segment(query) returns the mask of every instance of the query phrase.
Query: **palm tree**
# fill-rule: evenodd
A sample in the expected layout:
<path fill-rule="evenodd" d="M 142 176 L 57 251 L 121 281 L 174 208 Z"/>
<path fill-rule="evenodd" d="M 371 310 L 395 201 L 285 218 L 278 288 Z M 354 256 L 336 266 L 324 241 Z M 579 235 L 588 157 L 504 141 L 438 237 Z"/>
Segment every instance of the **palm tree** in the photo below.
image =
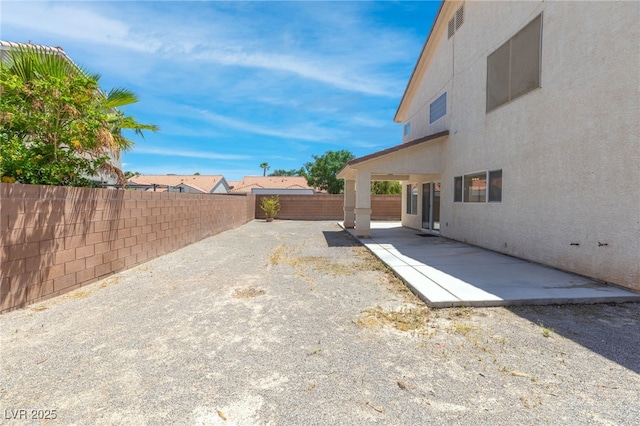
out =
<path fill-rule="evenodd" d="M 264 162 L 260 164 L 259 167 L 263 169 L 263 176 L 266 176 L 266 171 L 271 168 L 270 167 L 268 163 Z"/>
<path fill-rule="evenodd" d="M 158 131 L 158 126 L 139 123 L 132 116 L 127 116 L 117 108 L 137 102 L 138 98 L 129 90 L 117 88 L 105 93 L 99 87 L 100 75 L 90 73 L 72 62 L 62 51 L 38 46 L 23 45 L 10 50 L 2 65 L 3 76 L 21 84 L 22 94 L 26 94 L 30 102 L 26 106 L 14 107 L 24 120 L 19 124 L 17 115 L 11 116 L 8 127 L 25 146 L 38 147 L 52 153 L 51 162 L 70 160 L 73 156 L 59 156 L 63 153 L 75 152 L 80 157 L 72 163 L 83 164 L 79 169 L 83 174 L 87 168 L 116 177 L 121 185 L 126 181 L 124 174 L 112 161 L 119 159 L 121 152 L 131 148 L 134 144 L 121 133 L 127 128 L 144 137 L 143 130 Z"/>
<path fill-rule="evenodd" d="M 107 95 L 98 96 L 98 101 L 100 101 L 100 109 L 107 112 L 107 120 L 109 127 L 108 132 L 104 132 L 105 139 L 102 144 L 99 144 L 99 153 L 108 155 L 117 160 L 121 157 L 119 153 L 130 150 L 135 143 L 123 136 L 122 130 L 132 130 L 138 135 L 144 138 L 143 130 L 155 132 L 159 130 L 159 126 L 139 123 L 132 116 L 125 116 L 123 112 L 117 109 L 124 106 L 138 102 L 137 96 L 132 92 L 123 88 L 116 88 L 109 91 Z M 127 182 L 121 170 L 108 162 L 102 166 L 100 171 L 117 176 L 120 184 Z"/>

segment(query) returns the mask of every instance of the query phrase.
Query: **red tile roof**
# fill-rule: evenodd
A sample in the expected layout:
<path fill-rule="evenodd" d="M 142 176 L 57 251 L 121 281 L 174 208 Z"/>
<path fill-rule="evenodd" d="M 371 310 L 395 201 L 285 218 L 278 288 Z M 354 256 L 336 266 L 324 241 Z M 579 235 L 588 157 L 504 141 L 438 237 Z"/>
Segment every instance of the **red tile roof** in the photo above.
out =
<path fill-rule="evenodd" d="M 225 178 L 221 175 L 138 175 L 129 179 L 128 182 L 132 184 L 143 185 L 151 185 L 176 186 L 183 184 L 206 193 L 209 193 Z"/>
<path fill-rule="evenodd" d="M 245 176 L 241 181 L 230 181 L 229 185 L 233 187 L 230 192 L 245 192 L 249 193 L 253 189 L 315 189 L 307 185 L 306 177 L 296 176 Z"/>

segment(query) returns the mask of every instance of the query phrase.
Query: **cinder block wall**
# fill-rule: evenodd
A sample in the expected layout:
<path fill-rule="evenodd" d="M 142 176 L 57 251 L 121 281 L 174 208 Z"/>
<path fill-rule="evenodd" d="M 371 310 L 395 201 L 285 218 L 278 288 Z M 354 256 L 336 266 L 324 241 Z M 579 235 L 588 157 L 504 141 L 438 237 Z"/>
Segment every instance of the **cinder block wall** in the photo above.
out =
<path fill-rule="evenodd" d="M 314 195 L 279 195 L 281 209 L 277 217 L 278 219 L 295 220 L 340 220 L 344 218 L 343 207 L 343 194 L 316 194 Z M 371 199 L 372 211 L 372 220 L 401 220 L 401 195 L 372 195 Z M 263 197 L 268 197 L 268 195 L 256 195 L 255 217 L 259 219 L 265 219 L 264 213 L 260 208 L 260 202 Z"/>
<path fill-rule="evenodd" d="M 254 219 L 255 196 L 246 195 L 162 193 L 12 184 L 0 184 L 0 313 L 59 295 L 218 233 L 241 225 Z"/>

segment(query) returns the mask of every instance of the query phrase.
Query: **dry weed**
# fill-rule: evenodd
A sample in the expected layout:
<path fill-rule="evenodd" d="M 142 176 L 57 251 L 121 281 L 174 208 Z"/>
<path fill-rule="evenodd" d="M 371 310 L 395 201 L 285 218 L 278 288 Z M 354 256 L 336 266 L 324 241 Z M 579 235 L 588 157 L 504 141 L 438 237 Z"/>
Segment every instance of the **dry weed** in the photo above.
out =
<path fill-rule="evenodd" d="M 284 245 L 279 245 L 269 257 L 271 265 L 287 265 L 294 268 L 300 269 L 309 267 L 318 272 L 331 274 L 335 276 L 346 276 L 355 274 L 359 269 L 356 263 L 345 263 L 333 261 L 327 257 L 317 256 L 295 256 L 291 254 L 291 249 Z"/>
<path fill-rule="evenodd" d="M 112 285 L 118 284 L 120 280 L 120 277 L 116 276 L 117 277 L 114 277 L 104 281 L 100 286 L 100 288 L 105 288 Z"/>
<path fill-rule="evenodd" d="M 234 292 L 233 296 L 234 298 L 243 299 L 256 297 L 265 294 L 265 291 L 262 289 L 251 288 L 247 288 L 245 289 L 238 289 Z"/>
<path fill-rule="evenodd" d="M 77 290 L 68 294 L 67 297 L 71 299 L 81 299 L 87 297 L 91 294 L 92 294 L 92 291 L 81 291 Z"/>
<path fill-rule="evenodd" d="M 389 289 L 397 294 L 401 295 L 406 303 L 415 304 L 421 304 L 423 303 L 418 297 L 414 295 L 402 280 L 394 274 L 391 268 L 390 268 L 363 246 L 352 247 L 353 254 L 359 259 L 355 267 L 358 271 L 376 271 L 382 273 L 386 278 L 389 285 Z"/>
<path fill-rule="evenodd" d="M 476 329 L 477 328 L 465 322 L 457 321 L 453 321 L 449 328 L 449 330 L 450 330 L 458 334 L 464 335 L 465 336 L 469 334 L 469 332 L 470 332 Z"/>
<path fill-rule="evenodd" d="M 273 253 L 269 256 L 269 258 L 271 265 L 276 265 L 281 264 L 286 253 L 286 246 L 284 245 L 280 245 L 275 248 L 275 249 Z"/>
<path fill-rule="evenodd" d="M 307 265 L 313 269 L 320 272 L 329 273 L 335 276 L 346 276 L 355 274 L 357 271 L 354 265 L 343 263 L 334 262 L 325 257 L 312 256 L 314 257 L 303 257 L 292 259 L 291 266 L 296 267 Z"/>
<path fill-rule="evenodd" d="M 374 308 L 369 308 L 360 312 L 365 315 L 355 321 L 358 326 L 371 328 L 378 327 L 390 326 L 400 331 L 411 331 L 422 332 L 426 331 L 427 325 L 431 311 L 429 308 L 423 306 L 407 307 L 403 307 L 399 310 L 386 311 L 379 305 Z"/>

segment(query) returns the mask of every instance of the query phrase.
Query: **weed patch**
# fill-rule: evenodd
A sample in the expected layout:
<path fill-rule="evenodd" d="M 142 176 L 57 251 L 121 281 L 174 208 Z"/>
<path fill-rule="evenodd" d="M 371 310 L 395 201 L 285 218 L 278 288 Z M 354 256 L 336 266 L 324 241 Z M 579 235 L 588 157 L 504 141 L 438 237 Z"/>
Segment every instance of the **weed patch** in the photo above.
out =
<path fill-rule="evenodd" d="M 454 321 L 450 326 L 450 330 L 458 334 L 465 336 L 469 334 L 472 331 L 476 329 L 475 327 L 465 322 L 458 321 Z"/>
<path fill-rule="evenodd" d="M 285 257 L 286 253 L 286 246 L 282 245 L 281 245 L 277 247 L 274 251 L 269 257 L 270 264 L 274 266 L 282 263 Z"/>
<path fill-rule="evenodd" d="M 382 307 L 376 306 L 375 308 L 371 308 L 360 311 L 363 315 L 354 322 L 361 327 L 372 328 L 389 326 L 401 331 L 408 331 L 425 332 L 431 311 L 429 308 L 417 306 L 415 307 L 403 307 L 398 310 L 385 311 Z"/>
<path fill-rule="evenodd" d="M 265 294 L 265 291 L 262 289 L 251 288 L 247 288 L 245 289 L 238 289 L 234 292 L 233 296 L 234 298 L 243 299 L 256 297 Z"/>
<path fill-rule="evenodd" d="M 543 326 L 545 325 L 541 323 L 539 324 L 542 330 L 542 335 L 547 338 L 551 336 L 554 330 L 553 329 L 553 328 Z"/>

